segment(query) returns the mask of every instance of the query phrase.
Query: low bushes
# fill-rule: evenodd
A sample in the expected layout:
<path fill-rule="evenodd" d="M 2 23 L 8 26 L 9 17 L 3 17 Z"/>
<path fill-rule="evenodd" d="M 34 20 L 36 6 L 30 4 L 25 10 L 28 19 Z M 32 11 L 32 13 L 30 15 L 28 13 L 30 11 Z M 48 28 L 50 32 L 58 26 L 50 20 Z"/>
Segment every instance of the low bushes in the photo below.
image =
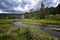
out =
<path fill-rule="evenodd" d="M 46 19 L 50 19 L 53 20 L 51 19 L 56 20 L 60 20 L 60 14 L 55 14 L 57 15 L 46 15 L 45 17 Z"/>

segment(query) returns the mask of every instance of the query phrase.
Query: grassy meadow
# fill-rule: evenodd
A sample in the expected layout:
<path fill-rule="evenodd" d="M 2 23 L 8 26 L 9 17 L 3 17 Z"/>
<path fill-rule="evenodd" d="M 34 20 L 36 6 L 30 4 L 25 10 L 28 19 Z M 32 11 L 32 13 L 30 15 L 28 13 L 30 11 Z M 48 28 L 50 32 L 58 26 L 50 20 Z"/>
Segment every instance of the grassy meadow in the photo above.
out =
<path fill-rule="evenodd" d="M 31 27 L 30 25 L 28 26 L 22 27 L 24 26 L 16 26 L 12 25 L 12 21 L 13 22 L 16 20 L 21 21 L 27 23 L 40 25 L 48 23 L 53 24 L 59 24 L 60 22 L 60 21 L 54 20 L 56 21 L 50 20 L 45 20 L 41 19 L 43 20 L 38 20 L 26 19 L 0 19 L 0 40 L 56 40 L 54 39 L 60 40 L 60 37 L 57 37 L 53 35 L 47 33 L 41 30 Z"/>

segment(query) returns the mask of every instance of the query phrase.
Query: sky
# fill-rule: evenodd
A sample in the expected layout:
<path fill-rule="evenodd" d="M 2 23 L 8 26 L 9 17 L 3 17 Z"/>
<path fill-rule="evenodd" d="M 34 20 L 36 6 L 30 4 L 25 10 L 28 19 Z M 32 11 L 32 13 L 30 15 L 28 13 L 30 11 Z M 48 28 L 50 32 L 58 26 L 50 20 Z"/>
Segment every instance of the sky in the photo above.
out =
<path fill-rule="evenodd" d="M 58 5 L 59 3 L 60 5 L 60 0 L 0 0 L 0 13 L 23 13 L 33 11 L 39 10 L 41 7 L 42 2 L 45 6 L 46 7 L 50 7 L 48 8 L 53 7 L 57 7 Z"/>

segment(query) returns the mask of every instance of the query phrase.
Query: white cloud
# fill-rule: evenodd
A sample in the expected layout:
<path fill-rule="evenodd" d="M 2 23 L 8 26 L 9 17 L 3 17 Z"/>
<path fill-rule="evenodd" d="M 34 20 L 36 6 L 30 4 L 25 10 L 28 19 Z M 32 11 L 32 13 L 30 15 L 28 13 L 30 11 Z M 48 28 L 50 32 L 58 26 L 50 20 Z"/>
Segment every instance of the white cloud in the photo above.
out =
<path fill-rule="evenodd" d="M 45 1 L 44 2 L 45 6 L 48 7 L 57 7 L 60 2 L 60 0 L 47 0 Z"/>
<path fill-rule="evenodd" d="M 6 13 L 8 12 L 4 12 L 0 10 L 0 13 Z"/>
<path fill-rule="evenodd" d="M 40 9 L 41 3 L 44 3 L 45 7 L 57 7 L 60 2 L 60 0 L 1 0 L 0 4 L 0 8 L 1 10 L 0 13 L 6 12 L 4 13 L 8 12 L 7 13 L 11 12 L 12 14 L 12 10 L 18 12 L 24 12 L 22 13 L 26 12 L 29 12 L 32 8 L 33 11 L 36 10 Z M 6 9 L 1 9 L 3 8 L 4 8 Z M 15 12 L 14 11 L 14 13 L 15 13 Z"/>

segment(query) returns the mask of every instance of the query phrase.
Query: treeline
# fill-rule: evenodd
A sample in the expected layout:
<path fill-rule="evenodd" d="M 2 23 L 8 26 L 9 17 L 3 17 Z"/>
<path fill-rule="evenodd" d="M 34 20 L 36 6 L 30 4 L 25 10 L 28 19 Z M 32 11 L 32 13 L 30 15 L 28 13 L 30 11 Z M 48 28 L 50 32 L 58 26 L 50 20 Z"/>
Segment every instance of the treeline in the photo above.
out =
<path fill-rule="evenodd" d="M 0 19 L 20 19 L 21 18 L 21 14 L 0 14 Z"/>
<path fill-rule="evenodd" d="M 44 5 L 42 3 L 41 8 L 39 11 L 29 12 L 31 13 L 25 13 L 25 18 L 34 19 L 53 19 L 60 20 L 60 4 L 57 6 L 59 7 L 53 8 L 54 7 L 48 8 L 49 7 L 45 8 L 44 9 Z"/>

